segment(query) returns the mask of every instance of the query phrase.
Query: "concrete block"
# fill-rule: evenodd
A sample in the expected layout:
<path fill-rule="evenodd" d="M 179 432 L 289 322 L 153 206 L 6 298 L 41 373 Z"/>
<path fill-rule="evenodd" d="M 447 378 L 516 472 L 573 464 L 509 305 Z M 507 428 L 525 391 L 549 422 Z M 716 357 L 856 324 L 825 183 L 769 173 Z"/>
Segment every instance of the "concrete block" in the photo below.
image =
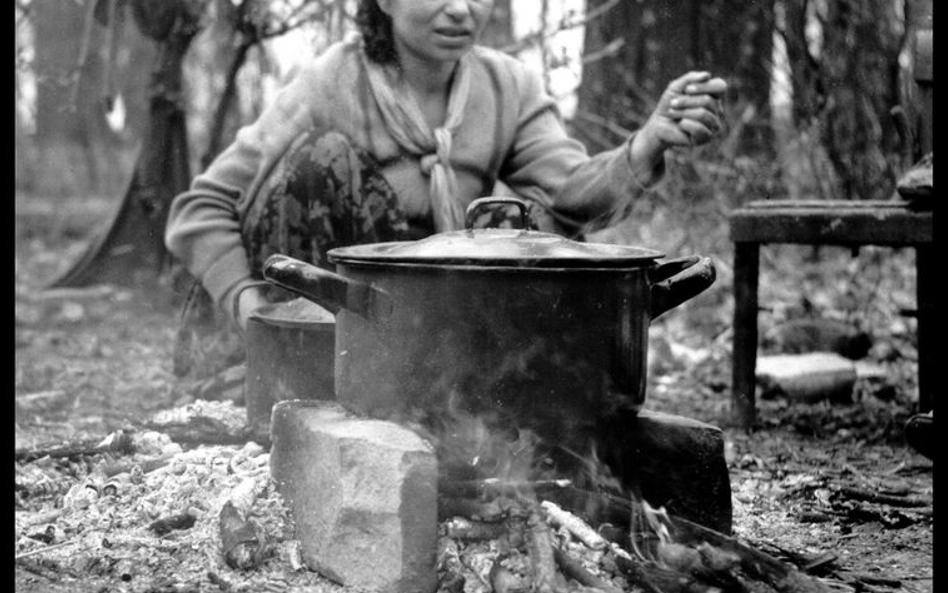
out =
<path fill-rule="evenodd" d="M 791 355 L 762 356 L 757 359 L 756 377 L 763 390 L 762 396 L 783 396 L 797 401 L 812 402 L 827 399 L 838 401 L 851 401 L 853 388 L 857 378 L 856 365 L 850 360 L 837 354 L 828 352 L 816 352 L 807 354 Z"/>
<path fill-rule="evenodd" d="M 437 461 L 432 447 L 415 433 L 392 422 L 354 417 L 335 402 L 312 400 L 286 400 L 274 404 L 271 425 L 271 472 L 292 513 L 305 565 L 339 584 L 388 593 L 431 593 L 437 588 L 436 559 L 437 531 Z"/>

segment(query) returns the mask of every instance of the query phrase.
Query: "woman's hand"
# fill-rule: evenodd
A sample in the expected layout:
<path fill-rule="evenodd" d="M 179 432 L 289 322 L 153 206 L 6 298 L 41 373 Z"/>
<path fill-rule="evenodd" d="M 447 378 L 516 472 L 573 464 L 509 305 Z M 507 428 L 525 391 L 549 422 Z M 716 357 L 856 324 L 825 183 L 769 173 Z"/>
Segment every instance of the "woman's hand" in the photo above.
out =
<path fill-rule="evenodd" d="M 235 320 L 242 331 L 246 331 L 247 320 L 252 312 L 259 307 L 268 303 L 259 287 L 255 286 L 251 286 L 241 291 L 238 295 L 238 300 L 234 308 Z"/>
<path fill-rule="evenodd" d="M 640 176 L 646 178 L 659 164 L 666 149 L 676 146 L 697 146 L 710 141 L 722 126 L 720 101 L 727 89 L 727 84 L 723 79 L 714 77 L 709 72 L 690 72 L 670 82 L 652 113 L 633 139 L 631 153 L 633 164 Z"/>

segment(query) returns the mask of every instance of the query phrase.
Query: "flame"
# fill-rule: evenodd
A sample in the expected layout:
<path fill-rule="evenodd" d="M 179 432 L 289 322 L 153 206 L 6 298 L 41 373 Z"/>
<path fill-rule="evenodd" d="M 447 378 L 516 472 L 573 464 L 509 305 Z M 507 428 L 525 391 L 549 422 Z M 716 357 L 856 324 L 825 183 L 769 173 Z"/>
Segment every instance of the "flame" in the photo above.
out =
<path fill-rule="evenodd" d="M 430 437 L 439 451 L 439 459 L 447 473 L 468 477 L 488 478 L 506 481 L 526 480 L 534 474 L 537 466 L 540 440 L 536 433 L 529 429 L 507 430 L 497 429 L 490 413 L 474 414 L 460 408 L 457 404 L 459 397 L 453 390 L 448 398 L 447 412 L 440 422 L 439 430 Z"/>

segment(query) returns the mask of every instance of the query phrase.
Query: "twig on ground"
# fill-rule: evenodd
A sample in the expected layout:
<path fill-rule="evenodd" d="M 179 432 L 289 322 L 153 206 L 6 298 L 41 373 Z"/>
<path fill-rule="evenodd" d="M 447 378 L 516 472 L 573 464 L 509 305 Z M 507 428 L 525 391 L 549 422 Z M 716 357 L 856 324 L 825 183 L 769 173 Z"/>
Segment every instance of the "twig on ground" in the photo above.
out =
<path fill-rule="evenodd" d="M 33 550 L 16 555 L 15 560 L 18 561 L 22 559 L 71 545 L 75 543 L 75 541 L 68 541 Z"/>

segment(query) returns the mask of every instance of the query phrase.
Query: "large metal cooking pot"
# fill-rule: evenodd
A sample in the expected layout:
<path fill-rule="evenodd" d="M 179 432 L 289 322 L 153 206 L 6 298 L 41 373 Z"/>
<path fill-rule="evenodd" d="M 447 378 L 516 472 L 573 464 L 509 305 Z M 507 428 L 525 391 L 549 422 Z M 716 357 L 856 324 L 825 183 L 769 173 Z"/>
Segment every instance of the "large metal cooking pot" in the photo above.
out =
<path fill-rule="evenodd" d="M 691 257 L 661 262 L 662 253 L 641 247 L 576 242 L 557 235 L 524 229 L 471 229 L 477 211 L 489 204 L 516 204 L 527 222 L 526 204 L 514 198 L 480 198 L 468 207 L 467 230 L 440 233 L 421 240 L 350 246 L 331 250 L 327 256 L 336 266 L 336 273 L 281 255 L 271 256 L 265 264 L 264 278 L 321 305 L 336 314 L 335 381 L 336 398 L 350 410 L 382 418 L 407 411 L 427 413 L 429 421 L 461 411 L 479 415 L 491 424 L 533 428 L 546 437 L 595 432 L 597 420 L 623 409 L 637 409 L 645 395 L 648 326 L 651 320 L 711 286 L 716 273 L 709 258 Z"/>

